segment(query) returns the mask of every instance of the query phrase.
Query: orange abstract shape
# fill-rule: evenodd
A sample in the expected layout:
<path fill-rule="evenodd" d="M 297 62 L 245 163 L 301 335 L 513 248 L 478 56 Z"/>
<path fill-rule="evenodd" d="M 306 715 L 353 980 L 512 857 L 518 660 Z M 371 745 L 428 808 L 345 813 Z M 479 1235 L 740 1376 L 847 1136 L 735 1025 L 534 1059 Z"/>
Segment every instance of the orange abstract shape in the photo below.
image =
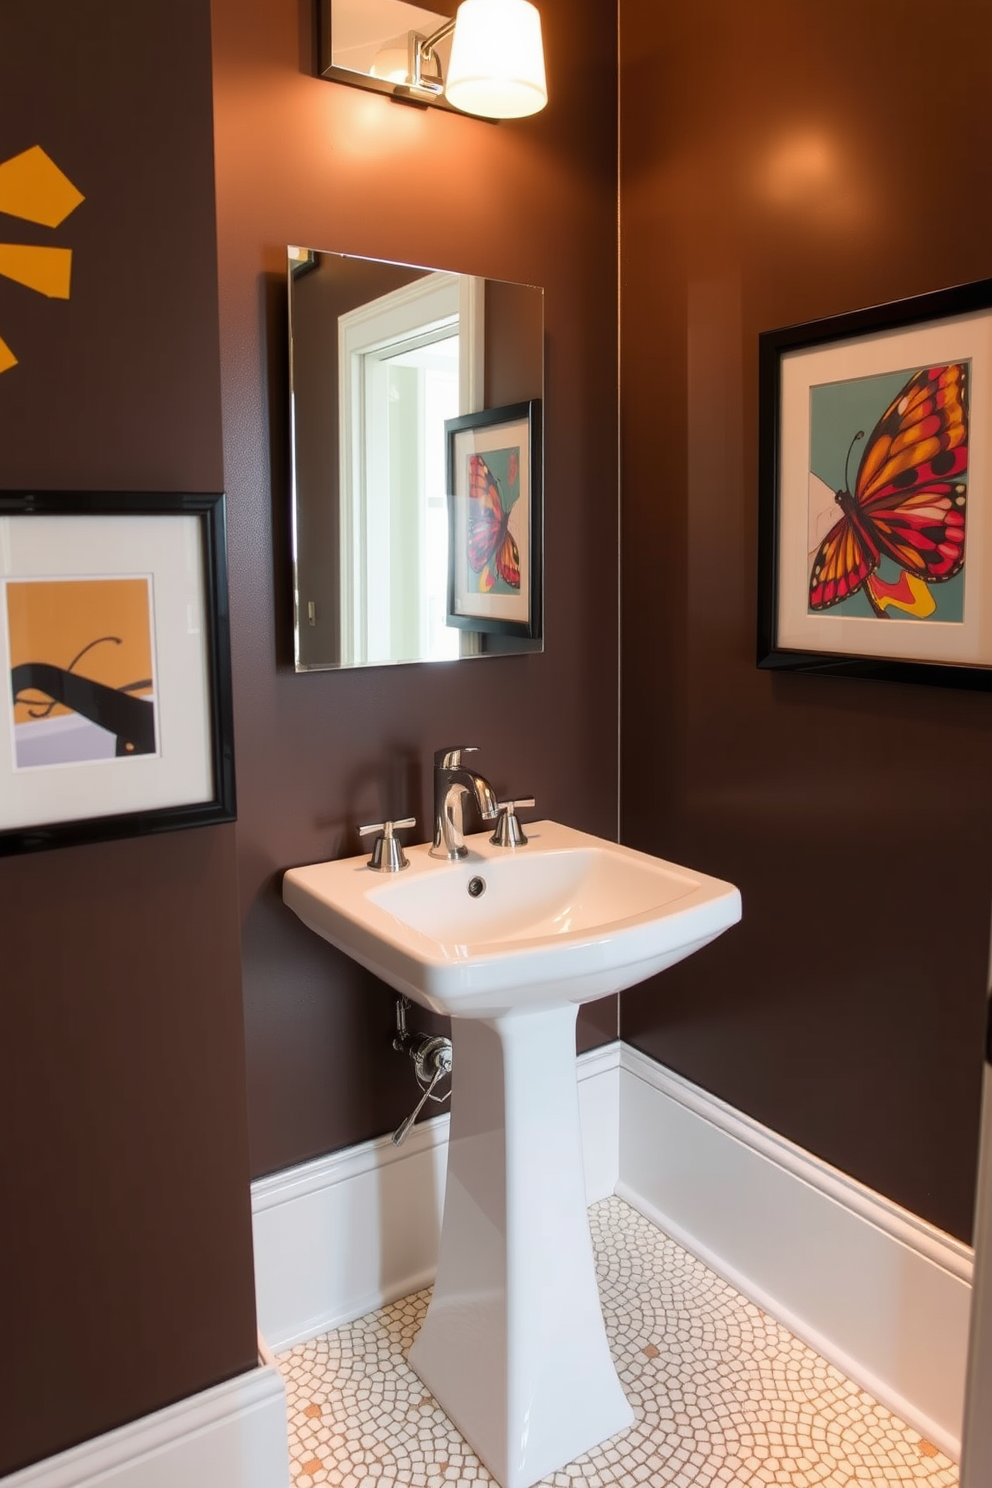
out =
<path fill-rule="evenodd" d="M 36 145 L 0 164 L 0 212 L 48 227 L 58 227 L 85 198 L 40 146 Z M 72 253 L 69 249 L 17 244 L 0 244 L 0 274 L 50 298 L 69 299 Z M 19 360 L 0 338 L 0 374 L 16 366 Z"/>
<path fill-rule="evenodd" d="M 36 145 L 0 164 L 0 212 L 48 227 L 57 227 L 76 209 L 85 198 L 40 146 Z"/>
<path fill-rule="evenodd" d="M 68 299 L 70 295 L 72 249 L 0 243 L 0 274 L 50 298 Z"/>
<path fill-rule="evenodd" d="M 78 656 L 76 670 L 80 675 L 114 688 L 132 688 L 133 683 L 153 678 L 149 580 L 142 578 L 9 580 L 6 585 L 10 667 L 41 662 L 68 669 Z M 14 704 L 15 723 L 26 723 L 36 716 L 41 697 L 24 693 Z M 69 711 L 60 704 L 46 710 L 52 715 Z"/>
<path fill-rule="evenodd" d="M 930 587 L 921 580 L 903 570 L 898 581 L 890 584 L 873 574 L 868 578 L 868 584 L 877 604 L 884 610 L 890 607 L 896 608 L 922 619 L 932 614 L 936 608 L 936 602 Z"/>

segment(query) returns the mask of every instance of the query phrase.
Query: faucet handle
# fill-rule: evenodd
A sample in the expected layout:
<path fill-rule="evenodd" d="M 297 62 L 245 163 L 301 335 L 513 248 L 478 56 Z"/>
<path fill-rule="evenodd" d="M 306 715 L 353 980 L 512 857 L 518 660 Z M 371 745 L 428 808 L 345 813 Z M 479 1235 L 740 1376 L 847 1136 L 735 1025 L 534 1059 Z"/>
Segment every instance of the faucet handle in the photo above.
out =
<path fill-rule="evenodd" d="M 489 840 L 491 844 L 503 847 L 525 846 L 528 840 L 516 815 L 517 808 L 533 808 L 536 804 L 535 797 L 527 797 L 497 802 L 499 813 L 495 829 Z"/>
<path fill-rule="evenodd" d="M 373 846 L 373 852 L 367 866 L 375 871 L 390 872 L 397 872 L 408 866 L 409 861 L 403 852 L 401 844 L 394 836 L 394 830 L 410 828 L 416 825 L 416 818 L 410 817 L 402 820 L 388 820 L 383 822 L 358 826 L 357 831 L 361 837 L 373 832 L 380 833 Z"/>
<path fill-rule="evenodd" d="M 434 764 L 443 768 L 458 768 L 462 763 L 461 756 L 465 753 L 478 752 L 478 746 L 462 745 L 458 746 L 450 746 L 434 751 Z"/>

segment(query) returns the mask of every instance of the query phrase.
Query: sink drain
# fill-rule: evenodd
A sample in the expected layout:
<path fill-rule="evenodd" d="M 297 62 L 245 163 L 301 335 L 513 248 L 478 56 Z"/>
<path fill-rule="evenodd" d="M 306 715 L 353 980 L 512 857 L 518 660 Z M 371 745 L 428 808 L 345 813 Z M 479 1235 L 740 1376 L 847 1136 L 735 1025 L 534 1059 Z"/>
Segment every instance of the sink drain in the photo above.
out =
<path fill-rule="evenodd" d="M 486 883 L 485 879 L 479 876 L 474 876 L 469 882 L 467 887 L 469 895 L 474 898 L 480 897 L 486 891 Z"/>

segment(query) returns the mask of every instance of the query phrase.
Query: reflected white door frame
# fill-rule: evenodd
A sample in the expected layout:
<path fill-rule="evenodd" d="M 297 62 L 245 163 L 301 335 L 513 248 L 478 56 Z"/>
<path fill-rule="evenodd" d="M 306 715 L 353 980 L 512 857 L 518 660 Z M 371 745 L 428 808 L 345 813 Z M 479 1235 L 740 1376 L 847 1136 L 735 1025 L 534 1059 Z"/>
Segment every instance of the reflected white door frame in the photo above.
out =
<path fill-rule="evenodd" d="M 388 501 L 371 501 L 369 492 L 387 493 L 398 474 L 391 471 L 389 430 L 382 427 L 388 408 L 386 360 L 454 335 L 459 337 L 458 380 L 458 412 L 474 412 L 484 404 L 484 280 L 435 271 L 339 317 L 340 553 L 341 659 L 346 664 L 367 664 L 391 659 L 381 639 L 390 632 L 389 595 L 382 584 L 383 554 L 388 552 Z"/>

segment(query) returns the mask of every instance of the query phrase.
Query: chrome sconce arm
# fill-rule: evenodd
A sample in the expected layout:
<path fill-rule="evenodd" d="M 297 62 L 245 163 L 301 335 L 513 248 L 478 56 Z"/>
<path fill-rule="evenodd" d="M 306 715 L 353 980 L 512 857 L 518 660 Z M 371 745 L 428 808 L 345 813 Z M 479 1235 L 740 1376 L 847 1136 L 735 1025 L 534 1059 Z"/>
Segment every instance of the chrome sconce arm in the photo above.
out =
<path fill-rule="evenodd" d="M 427 37 L 412 31 L 408 38 L 408 83 L 396 85 L 396 95 L 403 96 L 408 93 L 413 96 L 426 94 L 436 99 L 444 93 L 445 82 L 440 59 L 436 50 L 440 43 L 452 35 L 456 26 L 453 17 Z"/>

